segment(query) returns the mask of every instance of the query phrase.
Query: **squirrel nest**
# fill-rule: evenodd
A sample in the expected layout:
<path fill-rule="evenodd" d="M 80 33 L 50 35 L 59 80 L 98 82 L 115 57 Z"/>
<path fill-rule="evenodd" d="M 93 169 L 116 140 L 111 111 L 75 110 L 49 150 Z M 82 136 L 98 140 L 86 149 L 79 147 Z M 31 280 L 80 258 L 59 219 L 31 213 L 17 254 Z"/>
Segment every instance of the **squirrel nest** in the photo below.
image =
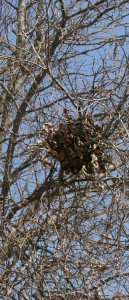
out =
<path fill-rule="evenodd" d="M 92 116 L 88 116 L 81 118 L 75 119 L 71 115 L 65 123 L 60 123 L 58 128 L 54 128 L 51 123 L 44 124 L 44 128 L 45 138 L 47 146 L 47 152 L 49 156 L 59 161 L 63 170 L 68 173 L 76 174 L 83 169 L 85 169 L 85 172 L 89 174 L 93 174 L 107 171 L 105 165 L 108 159 L 108 157 L 105 152 L 105 145 L 104 141 L 102 141 L 101 137 L 103 133 L 103 126 L 101 125 L 94 124 L 93 118 Z"/>

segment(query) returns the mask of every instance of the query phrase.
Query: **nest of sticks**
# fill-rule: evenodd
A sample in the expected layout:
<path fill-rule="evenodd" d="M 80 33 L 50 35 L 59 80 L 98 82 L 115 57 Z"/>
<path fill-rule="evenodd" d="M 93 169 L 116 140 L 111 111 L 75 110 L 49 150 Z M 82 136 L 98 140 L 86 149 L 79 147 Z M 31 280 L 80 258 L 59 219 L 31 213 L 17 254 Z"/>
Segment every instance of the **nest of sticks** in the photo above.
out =
<path fill-rule="evenodd" d="M 104 129 L 102 125 L 94 124 L 93 116 L 87 116 L 84 118 L 80 118 L 76 119 L 71 116 L 65 123 L 61 122 L 57 128 L 53 127 L 51 123 L 44 124 L 45 140 L 46 140 L 48 156 L 53 158 L 59 161 L 63 169 L 67 173 L 78 174 L 78 172 L 85 168 L 85 172 L 89 174 L 93 174 L 107 171 L 106 170 L 106 165 L 108 161 L 108 157 L 106 154 L 106 147 L 105 143 L 102 139 L 102 134 L 103 136 Z"/>

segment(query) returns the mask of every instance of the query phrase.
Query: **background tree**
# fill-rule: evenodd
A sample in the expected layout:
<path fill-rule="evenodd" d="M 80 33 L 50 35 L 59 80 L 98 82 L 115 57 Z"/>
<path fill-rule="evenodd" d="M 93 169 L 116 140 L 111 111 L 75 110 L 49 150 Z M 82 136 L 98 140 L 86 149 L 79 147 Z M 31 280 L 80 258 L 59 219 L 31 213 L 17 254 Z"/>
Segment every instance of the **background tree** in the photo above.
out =
<path fill-rule="evenodd" d="M 129 156 L 128 121 L 128 100 L 129 96 L 128 83 L 129 66 L 128 59 L 129 25 L 128 21 L 129 13 L 129 7 L 128 0 L 72 1 L 57 0 L 49 1 L 2 0 L 0 48 L 1 56 L 0 136 L 1 154 L 0 178 L 1 192 L 0 199 L 1 211 L 0 268 L 1 299 L 84 299 L 99 300 L 127 299 L 129 295 L 129 197 L 128 184 L 129 180 L 128 161 Z"/>

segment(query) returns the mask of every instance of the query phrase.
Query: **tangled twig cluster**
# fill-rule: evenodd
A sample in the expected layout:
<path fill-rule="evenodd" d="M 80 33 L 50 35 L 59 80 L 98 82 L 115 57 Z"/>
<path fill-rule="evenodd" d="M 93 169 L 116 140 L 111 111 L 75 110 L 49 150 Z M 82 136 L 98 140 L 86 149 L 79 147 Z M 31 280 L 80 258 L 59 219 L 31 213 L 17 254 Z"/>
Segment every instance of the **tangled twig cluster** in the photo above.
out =
<path fill-rule="evenodd" d="M 65 123 L 60 123 L 57 129 L 53 127 L 50 123 L 47 130 L 46 140 L 48 147 L 48 155 L 60 161 L 62 167 L 67 173 L 71 173 L 76 174 L 85 166 L 85 171 L 89 174 L 93 174 L 107 171 L 105 166 L 107 161 L 107 156 L 105 152 L 105 142 L 101 139 L 104 130 L 102 125 L 94 124 L 94 121 L 91 115 L 84 118 L 80 118 L 76 119 L 71 116 Z"/>

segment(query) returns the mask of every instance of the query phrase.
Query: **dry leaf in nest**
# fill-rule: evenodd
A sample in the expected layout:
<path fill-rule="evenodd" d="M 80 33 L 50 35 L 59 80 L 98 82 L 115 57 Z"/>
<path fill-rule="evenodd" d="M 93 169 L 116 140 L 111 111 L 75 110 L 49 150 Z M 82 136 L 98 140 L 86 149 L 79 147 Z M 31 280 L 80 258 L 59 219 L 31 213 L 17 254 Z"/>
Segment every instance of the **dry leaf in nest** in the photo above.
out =
<path fill-rule="evenodd" d="M 39 158 L 41 159 L 39 159 L 44 167 L 52 167 L 52 164 L 43 156 L 41 157 Z"/>

